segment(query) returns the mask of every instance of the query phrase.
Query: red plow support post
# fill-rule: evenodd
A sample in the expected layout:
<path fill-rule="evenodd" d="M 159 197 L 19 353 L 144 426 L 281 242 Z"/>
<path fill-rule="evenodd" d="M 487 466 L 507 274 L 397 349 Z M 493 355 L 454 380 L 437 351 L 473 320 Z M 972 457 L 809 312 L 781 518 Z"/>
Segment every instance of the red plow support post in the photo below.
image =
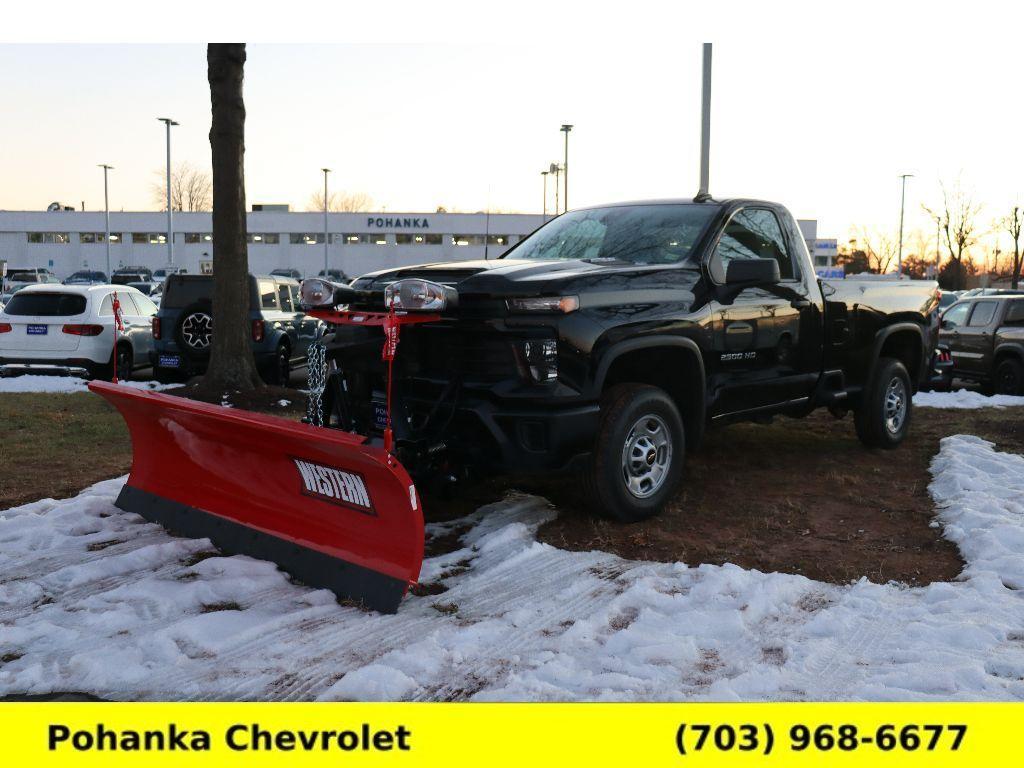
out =
<path fill-rule="evenodd" d="M 273 561 L 305 583 L 330 590 L 381 612 L 395 612 L 408 587 L 418 579 L 423 557 L 424 529 L 422 508 L 413 482 L 403 467 L 383 448 L 370 445 L 359 435 L 96 381 L 88 386 L 120 410 L 132 435 L 133 459 L 131 474 L 116 503 L 119 508 L 137 513 L 183 536 L 206 537 L 224 551 Z"/>

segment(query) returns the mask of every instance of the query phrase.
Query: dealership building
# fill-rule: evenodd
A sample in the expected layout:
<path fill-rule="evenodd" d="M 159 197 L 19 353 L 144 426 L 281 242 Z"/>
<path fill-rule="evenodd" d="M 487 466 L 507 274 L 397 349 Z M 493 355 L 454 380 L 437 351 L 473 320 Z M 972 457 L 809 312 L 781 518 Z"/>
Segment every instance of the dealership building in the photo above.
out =
<path fill-rule="evenodd" d="M 541 214 L 364 212 L 327 214 L 328 266 L 354 276 L 376 270 L 427 262 L 496 258 L 544 222 Z M 105 213 L 66 210 L 26 212 L 0 211 L 0 260 L 7 260 L 8 268 L 47 267 L 61 279 L 80 269 L 106 271 Z M 247 216 L 250 271 L 261 275 L 279 268 L 294 268 L 305 276 L 315 274 L 324 267 L 325 234 L 323 213 L 288 211 L 286 206 L 256 206 Z M 110 212 L 111 269 L 123 266 L 166 267 L 168 259 L 166 212 Z M 192 273 L 208 271 L 216 264 L 212 244 L 212 215 L 207 212 L 180 212 L 173 215 L 173 264 Z M 816 254 L 816 220 L 800 220 L 799 225 L 812 253 Z M 815 255 L 816 266 L 831 266 L 831 257 Z"/>

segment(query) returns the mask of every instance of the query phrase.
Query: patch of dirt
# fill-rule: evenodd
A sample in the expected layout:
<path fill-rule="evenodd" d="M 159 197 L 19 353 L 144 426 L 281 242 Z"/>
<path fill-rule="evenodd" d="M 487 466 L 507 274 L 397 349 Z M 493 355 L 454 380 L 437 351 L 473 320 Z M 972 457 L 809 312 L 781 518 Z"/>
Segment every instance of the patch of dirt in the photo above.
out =
<path fill-rule="evenodd" d="M 222 405 L 229 405 L 233 408 L 278 416 L 298 421 L 306 415 L 306 394 L 296 389 L 266 385 L 260 389 L 249 392 L 228 392 L 222 397 L 213 401 L 199 395 L 199 380 L 163 391 L 167 394 Z"/>
<path fill-rule="evenodd" d="M 564 489 L 565 482 L 540 484 L 528 489 L 548 496 L 563 509 L 558 518 L 539 529 L 540 541 L 577 552 L 598 549 L 632 559 L 685 562 L 690 565 L 734 563 L 746 568 L 801 574 L 817 580 L 841 584 L 864 577 L 880 584 L 892 580 L 918 586 L 957 578 L 964 565 L 955 546 L 941 536 L 941 529 L 928 527 L 936 511 L 927 489 L 932 478 L 928 468 L 942 437 L 964 433 L 994 441 L 999 450 L 1024 453 L 1024 409 L 943 410 L 915 408 L 909 437 L 900 448 L 890 451 L 864 449 L 855 436 L 851 417 L 839 422 L 821 410 L 802 420 L 779 418 L 771 425 L 739 424 L 709 431 L 701 452 L 689 455 L 682 490 L 658 518 L 628 526 L 592 517 Z"/>

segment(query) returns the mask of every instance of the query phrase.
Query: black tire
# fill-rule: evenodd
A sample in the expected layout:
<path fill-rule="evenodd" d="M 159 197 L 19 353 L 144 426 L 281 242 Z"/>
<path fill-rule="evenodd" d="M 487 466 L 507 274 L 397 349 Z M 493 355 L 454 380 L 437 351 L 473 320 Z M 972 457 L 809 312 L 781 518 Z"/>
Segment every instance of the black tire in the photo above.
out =
<path fill-rule="evenodd" d="M 995 394 L 1016 395 L 1024 395 L 1024 364 L 1014 358 L 1005 358 L 996 365 L 993 377 L 993 386 Z"/>
<path fill-rule="evenodd" d="M 92 373 L 92 377 L 107 380 L 112 380 L 115 374 L 114 355 L 117 355 L 116 373 L 119 380 L 130 380 L 134 367 L 134 362 L 131 344 L 125 343 L 119 343 L 116 348 L 111 354 L 110 360 L 105 364 L 96 368 Z"/>
<path fill-rule="evenodd" d="M 624 384 L 611 387 L 601 398 L 601 419 L 596 444 L 580 479 L 585 499 L 593 509 L 620 522 L 637 522 L 657 514 L 675 491 L 681 479 L 685 455 L 685 431 L 678 408 L 668 394 L 656 387 L 637 384 Z M 656 465 L 663 470 L 657 473 Z"/>
<path fill-rule="evenodd" d="M 264 375 L 264 380 L 267 384 L 284 387 L 288 386 L 290 379 L 291 368 L 289 347 L 283 342 L 278 345 L 275 351 L 273 358 L 267 365 Z"/>
<path fill-rule="evenodd" d="M 858 438 L 866 447 L 891 449 L 897 447 L 906 436 L 912 418 L 912 391 L 909 374 L 901 361 L 890 358 L 880 358 L 876 364 L 875 369 L 856 409 L 854 422 Z"/>

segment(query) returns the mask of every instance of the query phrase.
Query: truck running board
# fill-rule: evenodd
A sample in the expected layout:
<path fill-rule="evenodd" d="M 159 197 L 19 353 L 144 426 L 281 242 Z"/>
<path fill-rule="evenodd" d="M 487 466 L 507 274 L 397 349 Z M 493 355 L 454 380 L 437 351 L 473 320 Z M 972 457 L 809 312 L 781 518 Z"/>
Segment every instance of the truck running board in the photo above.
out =
<path fill-rule="evenodd" d="M 378 611 L 395 612 L 408 587 L 419 578 L 424 546 L 423 515 L 417 492 L 407 472 L 392 456 L 360 435 L 96 381 L 88 387 L 118 408 L 129 427 L 133 446 L 133 468 L 116 504 L 180 535 L 208 538 L 225 552 L 270 560 L 308 585 L 325 588 Z"/>

